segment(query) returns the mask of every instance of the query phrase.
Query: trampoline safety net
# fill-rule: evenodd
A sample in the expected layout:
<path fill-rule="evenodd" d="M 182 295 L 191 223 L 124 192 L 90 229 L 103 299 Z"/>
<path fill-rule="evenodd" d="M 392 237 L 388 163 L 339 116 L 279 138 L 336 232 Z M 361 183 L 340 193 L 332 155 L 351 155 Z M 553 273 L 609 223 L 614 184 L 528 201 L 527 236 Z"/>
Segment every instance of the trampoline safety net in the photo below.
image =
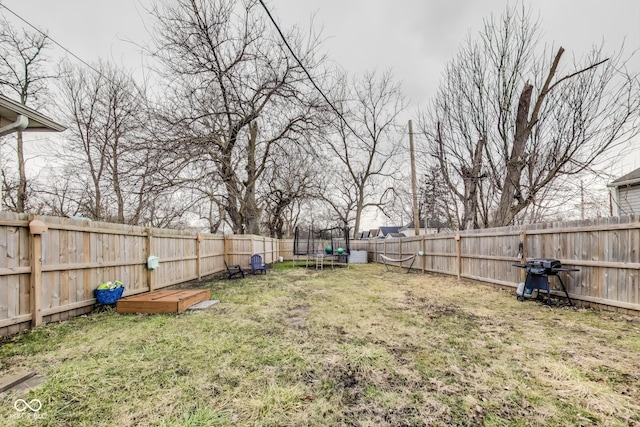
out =
<path fill-rule="evenodd" d="M 336 227 L 322 230 L 304 229 L 296 227 L 294 237 L 294 255 L 311 255 L 315 254 L 336 255 L 349 255 L 350 251 L 349 242 L 349 227 Z"/>

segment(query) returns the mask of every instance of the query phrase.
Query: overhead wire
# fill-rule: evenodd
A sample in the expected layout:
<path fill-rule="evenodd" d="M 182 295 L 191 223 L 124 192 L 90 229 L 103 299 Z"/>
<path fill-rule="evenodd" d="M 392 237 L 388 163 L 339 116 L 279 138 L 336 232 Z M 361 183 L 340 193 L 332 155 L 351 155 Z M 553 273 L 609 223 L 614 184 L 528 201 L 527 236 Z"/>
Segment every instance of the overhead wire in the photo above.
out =
<path fill-rule="evenodd" d="M 316 82 L 289 43 L 280 27 L 266 5 L 263 0 L 259 0 L 267 15 L 276 29 L 283 42 L 294 59 L 302 69 L 313 86 L 350 131 L 360 140 L 362 139 L 328 97 Z M 30 27 L 49 40 L 64 51 L 101 76 L 110 81 L 109 77 L 104 75 L 101 71 L 97 69 L 60 43 L 5 5 L 0 2 L 0 6 L 6 10 L 18 19 Z"/>
<path fill-rule="evenodd" d="M 110 76 L 106 75 L 101 71 L 93 66 L 89 63 L 54 39 L 51 36 L 34 25 L 20 15 L 19 14 L 0 2 L 0 6 L 6 10 L 18 19 L 24 23 L 50 41 L 84 65 L 101 77 L 107 80 L 112 84 L 117 86 L 117 84 Z M 129 92 L 129 95 L 136 96 L 133 92 Z"/>
<path fill-rule="evenodd" d="M 56 45 L 73 57 L 95 72 L 109 80 L 107 76 L 104 76 L 101 72 L 74 53 L 55 40 L 50 36 L 29 22 L 21 16 L 2 3 L 0 3 L 0 7 L 4 8 L 10 13 L 27 25 L 36 31 Z"/>
<path fill-rule="evenodd" d="M 343 115 L 334 105 L 325 94 L 324 92 L 315 81 L 307 69 L 292 48 L 288 42 L 280 27 L 265 4 L 263 0 L 259 0 L 259 1 L 281 38 L 287 48 L 293 57 L 304 72 L 313 86 L 320 94 L 326 102 L 354 135 L 356 137 L 366 144 L 367 144 L 350 125 Z"/>

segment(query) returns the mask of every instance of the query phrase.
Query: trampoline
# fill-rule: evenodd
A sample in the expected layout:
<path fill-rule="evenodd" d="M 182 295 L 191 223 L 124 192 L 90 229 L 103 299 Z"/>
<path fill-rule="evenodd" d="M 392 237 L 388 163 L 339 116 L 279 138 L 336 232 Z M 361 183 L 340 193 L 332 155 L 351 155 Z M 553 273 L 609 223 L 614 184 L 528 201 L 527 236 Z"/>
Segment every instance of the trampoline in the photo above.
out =
<path fill-rule="evenodd" d="M 294 255 L 306 257 L 306 266 L 309 267 L 311 261 L 315 264 L 316 269 L 323 268 L 325 259 L 331 261 L 332 268 L 335 262 L 344 263 L 348 263 L 348 258 L 350 251 L 349 227 L 336 227 L 318 230 L 310 228 L 304 229 L 296 226 L 294 237 Z"/>

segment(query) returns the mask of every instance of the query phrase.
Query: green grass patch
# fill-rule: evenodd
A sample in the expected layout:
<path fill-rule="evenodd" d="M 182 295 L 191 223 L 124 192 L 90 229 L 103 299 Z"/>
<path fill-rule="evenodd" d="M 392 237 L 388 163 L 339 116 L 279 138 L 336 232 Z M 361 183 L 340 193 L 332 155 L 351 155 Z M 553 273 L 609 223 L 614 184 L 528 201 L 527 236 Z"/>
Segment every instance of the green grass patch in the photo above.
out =
<path fill-rule="evenodd" d="M 438 275 L 387 273 L 380 265 L 357 265 L 346 268 L 315 270 L 277 262 L 267 275 L 203 283 L 220 302 L 209 310 L 175 315 L 120 315 L 113 311 L 97 313 L 46 326 L 4 340 L 0 348 L 0 376 L 32 370 L 43 376 L 45 382 L 31 390 L 0 394 L 0 423 L 4 426 L 192 426 L 461 425 L 513 426 L 640 425 L 640 318 L 569 308 L 551 308 L 532 302 L 519 303 L 514 294 L 477 283 Z M 13 408 L 18 399 L 43 403 L 36 417 Z"/>

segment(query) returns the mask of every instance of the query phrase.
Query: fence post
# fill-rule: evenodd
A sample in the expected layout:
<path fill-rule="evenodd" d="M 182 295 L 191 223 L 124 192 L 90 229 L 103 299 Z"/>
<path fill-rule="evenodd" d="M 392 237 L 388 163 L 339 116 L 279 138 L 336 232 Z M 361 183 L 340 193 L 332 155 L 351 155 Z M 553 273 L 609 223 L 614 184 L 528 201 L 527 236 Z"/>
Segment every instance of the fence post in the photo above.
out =
<path fill-rule="evenodd" d="M 152 241 L 153 237 L 151 228 L 147 228 L 146 231 L 147 235 L 146 244 L 146 250 L 147 260 L 145 260 L 145 265 L 148 260 L 148 258 L 152 253 Z M 154 279 L 153 270 L 150 270 L 147 265 L 146 271 L 147 273 L 147 285 L 150 293 L 154 290 Z"/>
<path fill-rule="evenodd" d="M 386 238 L 384 238 L 383 243 L 383 252 L 385 256 L 389 256 L 387 254 L 386 246 L 387 244 Z"/>
<path fill-rule="evenodd" d="M 519 245 L 521 245 L 521 247 L 519 247 L 520 262 L 523 264 L 527 263 L 526 262 L 527 254 L 527 244 L 526 239 L 527 235 L 526 232 L 526 228 L 522 228 L 519 237 L 520 238 Z"/>
<path fill-rule="evenodd" d="M 279 241 L 281 239 L 277 239 L 277 240 L 272 238 L 271 241 L 271 245 L 272 259 L 273 257 L 272 261 L 275 265 L 276 260 L 279 260 L 279 253 L 278 248 L 279 250 L 279 244 L 275 246 L 275 242 Z"/>
<path fill-rule="evenodd" d="M 526 232 L 526 228 L 522 228 L 519 237 L 520 241 L 519 242 L 519 246 L 520 264 L 526 264 L 527 252 L 527 242 L 526 240 L 527 236 Z M 521 268 L 521 280 L 525 281 L 526 277 L 526 270 Z"/>
<path fill-rule="evenodd" d="M 422 258 L 422 271 L 423 275 L 425 273 L 426 265 L 426 235 L 422 236 L 422 246 L 421 244 L 423 254 L 421 258 Z"/>
<path fill-rule="evenodd" d="M 201 242 L 203 241 L 203 237 L 198 232 L 196 239 L 196 266 L 198 281 L 200 281 L 202 277 L 201 258 Z"/>
<path fill-rule="evenodd" d="M 461 236 L 458 232 L 455 236 L 456 245 L 457 261 L 457 275 L 458 279 L 461 279 L 462 266 L 461 263 L 461 250 L 462 252 L 461 243 Z"/>
<path fill-rule="evenodd" d="M 225 263 L 229 263 L 228 254 L 228 239 L 226 233 L 223 237 L 223 259 Z"/>
<path fill-rule="evenodd" d="M 31 323 L 32 328 L 40 326 L 43 320 L 42 309 L 42 234 L 47 231 L 47 226 L 41 221 L 37 219 L 33 219 L 29 223 L 30 238 L 31 242 L 30 261 L 31 268 L 30 283 L 30 305 L 32 318 Z"/>

